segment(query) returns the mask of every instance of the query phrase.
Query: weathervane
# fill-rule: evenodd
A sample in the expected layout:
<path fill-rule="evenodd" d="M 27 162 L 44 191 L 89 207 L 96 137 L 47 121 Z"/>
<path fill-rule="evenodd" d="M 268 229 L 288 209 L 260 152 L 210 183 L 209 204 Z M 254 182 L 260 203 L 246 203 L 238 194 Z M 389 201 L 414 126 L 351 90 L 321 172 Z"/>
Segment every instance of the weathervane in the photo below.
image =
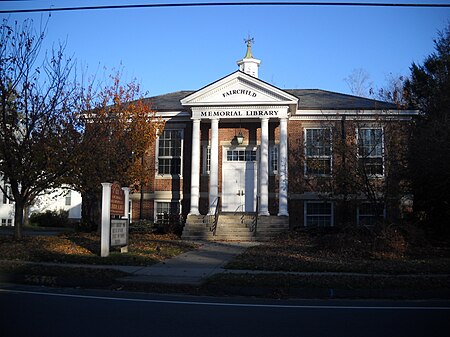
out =
<path fill-rule="evenodd" d="M 252 52 L 251 50 L 251 46 L 253 42 L 254 44 L 254 38 L 251 38 L 249 34 L 247 39 L 244 38 L 244 40 L 247 45 L 247 50 L 246 54 L 244 58 L 253 58 Z"/>
<path fill-rule="evenodd" d="M 244 37 L 244 42 L 246 43 L 248 47 L 251 47 L 251 44 L 254 43 L 254 38 L 251 38 L 249 34 L 246 40 Z"/>

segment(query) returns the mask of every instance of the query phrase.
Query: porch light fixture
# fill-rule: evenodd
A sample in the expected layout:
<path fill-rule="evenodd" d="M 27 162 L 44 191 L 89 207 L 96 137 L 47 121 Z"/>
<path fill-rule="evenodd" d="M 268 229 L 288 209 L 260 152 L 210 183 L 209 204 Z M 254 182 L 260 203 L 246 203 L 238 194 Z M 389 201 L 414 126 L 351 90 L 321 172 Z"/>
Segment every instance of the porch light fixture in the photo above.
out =
<path fill-rule="evenodd" d="M 239 120 L 239 133 L 236 135 L 235 133 L 235 139 L 237 144 L 240 145 L 243 143 L 244 137 L 241 130 L 241 120 Z"/>
<path fill-rule="evenodd" d="M 239 131 L 238 135 L 235 136 L 236 141 L 238 145 L 241 145 L 243 143 L 244 137 L 241 131 Z"/>

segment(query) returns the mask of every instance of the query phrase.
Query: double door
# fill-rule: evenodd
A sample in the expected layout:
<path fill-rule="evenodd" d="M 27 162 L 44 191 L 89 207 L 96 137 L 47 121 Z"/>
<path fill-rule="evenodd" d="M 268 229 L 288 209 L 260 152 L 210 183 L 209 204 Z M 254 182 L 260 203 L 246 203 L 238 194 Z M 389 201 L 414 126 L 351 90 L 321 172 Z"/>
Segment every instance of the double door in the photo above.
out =
<path fill-rule="evenodd" d="M 222 211 L 227 212 L 253 212 L 256 210 L 257 188 L 257 152 L 256 148 L 237 148 L 233 149 L 224 149 L 222 172 Z"/>

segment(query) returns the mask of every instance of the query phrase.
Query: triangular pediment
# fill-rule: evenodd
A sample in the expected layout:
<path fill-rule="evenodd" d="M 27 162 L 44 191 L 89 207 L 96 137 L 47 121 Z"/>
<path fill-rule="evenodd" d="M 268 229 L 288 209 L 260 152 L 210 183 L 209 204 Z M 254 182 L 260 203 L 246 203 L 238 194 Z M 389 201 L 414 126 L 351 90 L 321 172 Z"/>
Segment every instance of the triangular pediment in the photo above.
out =
<path fill-rule="evenodd" d="M 292 105 L 297 104 L 298 99 L 294 96 L 257 78 L 251 76 L 240 71 L 237 71 L 195 92 L 181 100 L 182 106 L 226 106 L 249 105 Z"/>

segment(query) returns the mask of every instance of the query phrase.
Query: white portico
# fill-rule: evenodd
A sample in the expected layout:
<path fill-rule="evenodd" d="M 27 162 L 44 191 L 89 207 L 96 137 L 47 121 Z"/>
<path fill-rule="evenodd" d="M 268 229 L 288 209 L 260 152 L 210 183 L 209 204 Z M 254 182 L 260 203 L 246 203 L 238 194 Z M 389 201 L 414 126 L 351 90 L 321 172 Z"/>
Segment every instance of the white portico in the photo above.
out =
<path fill-rule="evenodd" d="M 246 57 L 237 63 L 241 69 L 195 92 L 181 100 L 181 104 L 190 109 L 193 126 L 192 133 L 192 142 L 190 215 L 199 215 L 201 160 L 201 129 L 208 125 L 209 163 L 208 214 L 214 214 L 220 196 L 221 198 L 222 210 L 230 212 L 257 212 L 261 216 L 269 216 L 269 145 L 275 142 L 269 131 L 276 125 L 278 132 L 277 142 L 278 206 L 277 215 L 288 216 L 287 145 L 287 124 L 290 113 L 296 110 L 298 98 L 257 78 L 259 61 L 252 57 L 249 43 Z M 236 142 L 236 137 L 230 137 L 226 129 L 232 125 L 239 125 L 239 134 L 241 123 L 252 127 L 242 145 Z"/>

